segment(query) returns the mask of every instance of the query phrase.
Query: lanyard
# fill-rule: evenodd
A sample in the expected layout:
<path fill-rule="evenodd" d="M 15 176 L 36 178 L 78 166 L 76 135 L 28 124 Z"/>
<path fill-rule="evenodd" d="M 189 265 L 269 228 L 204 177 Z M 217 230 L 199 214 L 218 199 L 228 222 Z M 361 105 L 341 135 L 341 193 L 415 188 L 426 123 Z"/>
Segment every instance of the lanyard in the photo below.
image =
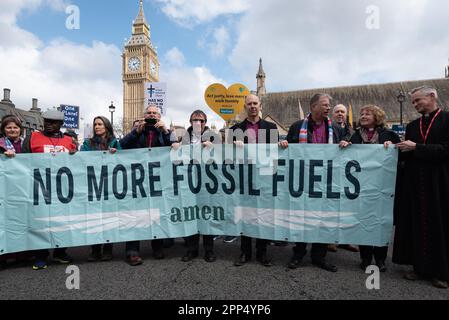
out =
<path fill-rule="evenodd" d="M 433 118 L 429 126 L 425 135 L 424 136 L 423 125 L 423 118 L 420 119 L 420 132 L 423 139 L 423 143 L 426 144 L 427 139 L 429 135 L 431 129 L 433 125 L 435 120 L 442 111 L 440 108 Z"/>

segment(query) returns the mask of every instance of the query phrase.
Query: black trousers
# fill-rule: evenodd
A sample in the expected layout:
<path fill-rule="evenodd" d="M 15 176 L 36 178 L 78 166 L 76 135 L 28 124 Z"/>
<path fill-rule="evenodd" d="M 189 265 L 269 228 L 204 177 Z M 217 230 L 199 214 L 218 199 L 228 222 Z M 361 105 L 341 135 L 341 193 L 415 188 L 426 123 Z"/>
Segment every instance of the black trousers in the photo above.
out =
<path fill-rule="evenodd" d="M 200 234 L 196 234 L 185 238 L 186 244 L 187 242 L 188 251 L 195 252 L 197 253 L 199 250 Z M 210 235 L 203 235 L 203 245 L 205 252 L 212 251 L 214 246 L 214 241 L 213 240 L 214 236 Z"/>
<path fill-rule="evenodd" d="M 41 250 L 36 250 L 32 251 L 32 255 L 34 255 L 36 260 L 46 260 L 48 257 L 50 253 L 51 252 L 47 249 L 43 249 Z M 53 256 L 56 256 L 65 255 L 66 249 L 68 248 L 55 248 L 53 252 Z"/>
<path fill-rule="evenodd" d="M 241 236 L 241 252 L 246 255 L 250 257 L 252 256 L 252 238 L 250 237 L 245 236 Z M 256 239 L 256 254 L 257 256 L 263 254 L 267 252 L 267 246 L 269 242 L 269 240 L 261 239 Z"/>
<path fill-rule="evenodd" d="M 311 255 L 312 261 L 321 261 L 325 259 L 327 252 L 328 244 L 314 243 L 313 245 L 312 243 Z M 307 243 L 295 243 L 295 247 L 293 247 L 294 256 L 298 259 L 301 259 L 306 255 L 307 251 Z"/>
<path fill-rule="evenodd" d="M 127 256 L 132 254 L 137 255 L 139 255 L 140 251 L 140 241 L 128 241 L 130 242 L 126 242 L 126 247 L 125 251 Z M 163 250 L 163 239 L 156 239 L 158 240 L 153 240 L 151 241 L 151 245 L 153 252 Z"/>
<path fill-rule="evenodd" d="M 383 262 L 386 260 L 388 251 L 388 246 L 383 247 L 365 246 L 359 246 L 361 259 L 366 261 L 371 262 L 373 257 L 374 257 L 376 263 Z"/>
<path fill-rule="evenodd" d="M 101 244 L 93 245 L 91 246 L 92 252 L 101 253 L 102 250 L 106 252 L 112 252 L 113 246 L 113 244 L 111 243 L 107 243 L 105 244 Z"/>

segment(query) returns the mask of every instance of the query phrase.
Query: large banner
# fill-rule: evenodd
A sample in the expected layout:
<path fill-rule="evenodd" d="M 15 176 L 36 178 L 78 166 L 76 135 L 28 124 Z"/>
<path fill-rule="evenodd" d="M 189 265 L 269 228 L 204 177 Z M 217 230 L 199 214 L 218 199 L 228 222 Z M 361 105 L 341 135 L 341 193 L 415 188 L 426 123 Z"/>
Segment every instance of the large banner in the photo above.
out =
<path fill-rule="evenodd" d="M 292 145 L 284 151 L 273 145 L 248 145 L 242 149 L 231 146 L 216 145 L 209 149 L 187 146 L 174 152 L 169 148 L 143 149 L 118 152 L 114 155 L 106 152 L 80 152 L 75 155 L 63 154 L 46 154 L 18 155 L 12 159 L 0 156 L 0 254 L 35 249 L 80 246 L 101 243 L 190 236 L 197 233 L 217 235 L 245 235 L 258 238 L 296 242 L 343 243 L 383 246 L 388 244 L 391 238 L 397 159 L 397 151 L 392 147 L 387 150 L 380 145 L 354 145 L 343 151 L 334 145 Z"/>

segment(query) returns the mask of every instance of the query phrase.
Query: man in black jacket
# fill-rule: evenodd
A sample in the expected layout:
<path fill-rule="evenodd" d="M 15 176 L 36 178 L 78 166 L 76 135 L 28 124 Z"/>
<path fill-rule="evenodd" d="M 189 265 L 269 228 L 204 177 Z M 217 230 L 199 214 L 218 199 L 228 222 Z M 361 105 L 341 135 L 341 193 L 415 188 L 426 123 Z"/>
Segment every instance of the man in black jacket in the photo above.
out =
<path fill-rule="evenodd" d="M 251 94 L 245 98 L 245 107 L 247 114 L 247 118 L 242 122 L 235 125 L 231 128 L 231 133 L 233 133 L 232 140 L 237 146 L 243 146 L 243 144 L 254 143 L 264 143 L 268 144 L 273 143 L 278 143 L 278 132 L 275 124 L 261 119 L 260 114 L 262 107 L 258 96 Z M 252 238 L 245 236 L 241 236 L 241 254 L 239 259 L 233 264 L 236 266 L 241 266 L 250 261 L 252 256 Z M 256 258 L 263 266 L 272 266 L 270 259 L 267 256 L 267 246 L 270 241 L 263 239 L 256 239 Z M 243 137 L 237 132 L 244 133 Z"/>
<path fill-rule="evenodd" d="M 161 115 L 158 107 L 154 105 L 150 105 L 146 109 L 144 116 L 145 120 L 138 125 L 126 136 L 120 141 L 121 145 L 123 149 L 151 148 L 158 147 L 171 146 L 176 140 L 176 138 L 169 129 L 167 129 L 164 123 L 161 119 Z M 142 264 L 142 260 L 139 255 L 140 249 L 140 241 L 130 241 L 126 243 L 126 261 L 132 266 L 136 266 Z M 163 246 L 163 239 L 158 239 L 156 240 L 152 240 L 153 257 L 156 259 L 164 259 Z"/>
<path fill-rule="evenodd" d="M 291 126 L 286 141 L 280 142 L 280 146 L 284 148 L 288 147 L 289 143 L 303 143 L 326 144 L 339 144 L 342 134 L 341 128 L 335 125 L 329 117 L 331 97 L 327 94 L 323 93 L 319 93 L 314 95 L 311 100 L 310 105 L 311 114 L 308 115 L 306 119 L 298 121 Z M 337 267 L 324 261 L 327 253 L 327 244 L 319 243 L 313 243 L 311 254 L 313 264 L 327 271 L 333 272 L 337 272 Z M 292 269 L 296 269 L 300 264 L 307 251 L 306 252 L 307 243 L 297 243 L 293 250 L 294 253 L 288 266 Z"/>

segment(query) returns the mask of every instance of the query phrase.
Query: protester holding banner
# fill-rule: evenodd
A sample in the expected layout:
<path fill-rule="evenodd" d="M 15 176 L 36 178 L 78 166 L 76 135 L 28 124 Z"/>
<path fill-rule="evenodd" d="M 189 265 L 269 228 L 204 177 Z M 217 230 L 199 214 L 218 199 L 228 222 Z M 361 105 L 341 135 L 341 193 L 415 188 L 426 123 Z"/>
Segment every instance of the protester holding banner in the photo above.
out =
<path fill-rule="evenodd" d="M 275 124 L 264 120 L 260 118 L 260 114 L 262 107 L 258 96 L 251 94 L 245 98 L 245 109 L 247 113 L 247 117 L 244 121 L 233 126 L 230 130 L 232 135 L 228 138 L 228 142 L 233 142 L 238 146 L 243 146 L 244 143 L 264 143 L 268 144 L 273 143 L 278 143 L 278 132 Z M 241 254 L 239 259 L 233 264 L 236 266 L 242 266 L 251 260 L 252 256 L 252 238 L 245 236 L 241 236 Z M 270 241 L 265 239 L 256 239 L 256 259 L 263 265 L 268 267 L 272 265 L 271 261 L 267 256 L 267 246 Z M 265 140 L 261 140 L 264 136 Z M 239 133 L 245 133 L 243 135 Z"/>
<path fill-rule="evenodd" d="M 146 108 L 144 116 L 145 120 L 142 122 L 121 140 L 121 147 L 124 149 L 151 148 L 170 146 L 177 141 L 175 136 L 165 125 L 161 118 L 161 114 L 159 109 L 156 105 L 151 105 Z M 131 241 L 126 243 L 126 261 L 132 266 L 136 266 L 142 264 L 143 262 L 140 256 L 140 245 L 139 241 Z M 153 257 L 158 260 L 165 258 L 163 250 L 164 243 L 162 238 L 156 240 L 152 240 Z"/>
<path fill-rule="evenodd" d="M 73 142 L 71 137 L 64 135 L 60 130 L 64 121 L 64 113 L 57 110 L 50 110 L 43 113 L 42 116 L 44 120 L 44 130 L 41 132 L 34 132 L 24 140 L 22 152 L 25 153 L 51 153 L 68 152 L 74 155 L 77 151 L 76 145 Z M 33 270 L 47 269 L 47 259 L 49 254 L 49 250 L 44 249 L 34 251 L 35 256 L 35 260 L 33 264 Z M 66 264 L 71 263 L 73 259 L 66 253 L 66 248 L 56 248 L 53 253 L 53 260 L 62 264 Z"/>
<path fill-rule="evenodd" d="M 330 102 L 331 98 L 329 94 L 320 93 L 314 95 L 310 102 L 310 108 L 311 112 L 306 118 L 295 123 L 291 126 L 286 141 L 281 141 L 279 145 L 283 148 L 288 148 L 289 143 L 312 144 L 338 144 L 342 136 L 342 129 L 332 123 L 332 120 L 328 117 L 330 109 Z M 327 271 L 334 272 L 338 270 L 336 266 L 326 262 L 327 244 L 317 243 L 313 243 L 311 254 L 313 264 Z M 306 254 L 307 243 L 297 243 L 293 250 L 294 254 L 289 263 L 289 268 L 294 269 L 298 268 L 303 258 Z"/>
<path fill-rule="evenodd" d="M 191 125 L 187 130 L 186 134 L 182 137 L 181 144 L 184 145 L 201 145 L 204 147 L 210 147 L 212 146 L 210 129 L 206 126 L 207 122 L 207 116 L 202 110 L 195 110 L 190 117 L 190 123 Z M 185 256 L 183 256 L 182 261 L 187 262 L 199 256 L 199 247 L 200 235 L 196 234 L 185 238 L 188 250 Z M 213 251 L 214 247 L 214 235 L 203 235 L 203 244 L 205 253 L 204 260 L 207 262 L 215 262 L 216 257 Z M 180 145 L 177 143 L 172 145 L 174 149 Z"/>
<path fill-rule="evenodd" d="M 13 115 L 8 115 L 2 118 L 0 129 L 0 153 L 12 159 L 16 154 L 21 153 L 22 149 L 23 138 L 21 137 L 23 133 L 23 128 L 20 119 Z M 29 253 L 27 252 L 12 254 L 0 255 L 0 269 L 7 267 L 8 260 L 24 261 L 30 258 Z"/>
<path fill-rule="evenodd" d="M 23 128 L 20 119 L 13 115 L 8 115 L 3 118 L 1 124 L 0 131 L 2 138 L 0 138 L 0 153 L 10 158 L 14 157 L 16 153 L 21 153 L 23 140 L 21 136 L 22 136 L 23 132 Z"/>
<path fill-rule="evenodd" d="M 401 152 L 400 159 L 404 164 L 404 170 L 401 183 L 401 189 L 398 194 L 398 209 L 396 213 L 396 227 L 394 245 L 393 262 L 406 265 L 413 265 L 414 270 L 403 275 L 408 280 L 416 280 L 420 278 L 432 279 L 432 283 L 434 287 L 447 289 L 449 278 L 449 204 L 448 200 L 449 190 L 449 113 L 439 108 L 437 90 L 431 87 L 423 86 L 411 91 L 412 104 L 422 117 L 408 124 L 406 128 L 405 141 L 396 145 Z"/>
<path fill-rule="evenodd" d="M 383 144 L 387 148 L 392 144 L 396 144 L 400 142 L 399 136 L 393 131 L 386 128 L 386 114 L 382 109 L 374 105 L 366 105 L 360 109 L 359 127 L 348 141 L 340 141 L 340 148 L 345 148 L 352 144 Z M 375 262 L 381 273 L 386 271 L 385 263 L 388 251 L 388 246 L 379 247 L 359 245 L 362 262 L 361 261 L 360 267 L 365 271 L 368 266 L 370 266 L 374 257 Z"/>
<path fill-rule="evenodd" d="M 92 138 L 86 139 L 81 147 L 81 151 L 109 151 L 110 153 L 114 153 L 121 148 L 119 141 L 115 137 L 112 126 L 109 120 L 103 116 L 99 116 L 93 119 L 93 133 Z M 103 261 L 109 261 L 113 259 L 113 247 L 112 243 L 100 244 L 91 246 L 91 252 L 88 258 L 88 262 Z"/>

